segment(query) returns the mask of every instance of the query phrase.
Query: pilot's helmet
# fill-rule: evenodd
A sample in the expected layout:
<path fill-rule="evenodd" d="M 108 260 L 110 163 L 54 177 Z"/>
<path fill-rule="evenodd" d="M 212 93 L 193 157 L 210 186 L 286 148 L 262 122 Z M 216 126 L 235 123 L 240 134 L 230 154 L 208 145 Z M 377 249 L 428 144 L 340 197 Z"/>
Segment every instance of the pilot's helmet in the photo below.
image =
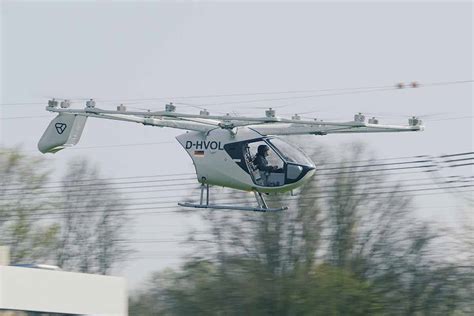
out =
<path fill-rule="evenodd" d="M 269 149 L 270 148 L 266 145 L 262 145 L 264 144 L 260 145 L 259 144 L 257 151 L 259 155 L 264 155 Z"/>

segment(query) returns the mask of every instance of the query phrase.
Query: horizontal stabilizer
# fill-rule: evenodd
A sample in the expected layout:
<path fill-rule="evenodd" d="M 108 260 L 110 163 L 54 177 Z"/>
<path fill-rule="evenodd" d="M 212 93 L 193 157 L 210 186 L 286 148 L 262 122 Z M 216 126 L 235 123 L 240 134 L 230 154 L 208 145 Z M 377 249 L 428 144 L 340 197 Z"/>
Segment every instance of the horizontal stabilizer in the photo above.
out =
<path fill-rule="evenodd" d="M 38 143 L 38 149 L 43 153 L 54 153 L 60 150 L 77 144 L 80 138 L 86 122 L 87 118 L 88 117 L 84 116 L 66 113 L 59 113 L 57 117 L 52 120 Z"/>

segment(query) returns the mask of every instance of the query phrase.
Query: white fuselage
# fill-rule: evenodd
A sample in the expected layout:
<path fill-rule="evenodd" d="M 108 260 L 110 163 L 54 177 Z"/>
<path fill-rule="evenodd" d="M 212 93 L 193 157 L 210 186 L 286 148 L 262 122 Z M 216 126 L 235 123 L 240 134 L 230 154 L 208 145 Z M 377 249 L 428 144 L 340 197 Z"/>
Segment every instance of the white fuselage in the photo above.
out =
<path fill-rule="evenodd" d="M 314 173 L 314 165 L 298 180 L 288 184 L 284 183 L 280 185 L 271 187 L 257 184 L 253 179 L 249 171 L 242 167 L 244 162 L 242 157 L 231 157 L 225 147 L 227 144 L 238 143 L 244 144 L 248 141 L 263 140 L 265 137 L 250 128 L 242 127 L 233 132 L 225 129 L 217 128 L 206 133 L 200 132 L 190 132 L 177 136 L 177 139 L 193 160 L 196 171 L 198 182 L 248 191 L 253 191 L 269 193 L 276 192 L 283 192 L 291 190 L 300 186 L 310 178 Z"/>

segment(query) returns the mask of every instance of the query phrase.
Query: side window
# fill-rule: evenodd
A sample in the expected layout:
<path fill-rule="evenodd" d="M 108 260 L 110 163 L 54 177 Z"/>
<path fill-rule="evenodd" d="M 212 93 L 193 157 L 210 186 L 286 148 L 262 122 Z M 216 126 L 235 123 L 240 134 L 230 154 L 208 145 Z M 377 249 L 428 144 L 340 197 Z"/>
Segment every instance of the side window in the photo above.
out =
<path fill-rule="evenodd" d="M 274 150 L 263 141 L 256 141 L 258 142 L 253 142 L 248 144 L 250 154 L 251 154 L 253 160 L 257 155 L 259 146 L 264 145 L 268 147 L 269 148 L 268 152 L 268 156 L 265 157 L 267 161 L 269 166 L 275 166 L 280 169 L 284 167 L 284 163 L 282 159 L 278 156 Z"/>

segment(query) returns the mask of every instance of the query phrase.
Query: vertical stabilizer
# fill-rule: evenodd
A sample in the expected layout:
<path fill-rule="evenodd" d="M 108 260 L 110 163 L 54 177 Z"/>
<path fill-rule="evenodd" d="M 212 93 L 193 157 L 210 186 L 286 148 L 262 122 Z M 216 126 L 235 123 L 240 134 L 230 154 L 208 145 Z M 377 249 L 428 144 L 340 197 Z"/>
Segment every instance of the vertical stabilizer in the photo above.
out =
<path fill-rule="evenodd" d="M 86 122 L 87 117 L 73 114 L 63 113 L 59 113 L 57 117 L 52 120 L 38 143 L 38 149 L 43 153 L 54 153 L 60 150 L 77 144 L 80 138 Z"/>

